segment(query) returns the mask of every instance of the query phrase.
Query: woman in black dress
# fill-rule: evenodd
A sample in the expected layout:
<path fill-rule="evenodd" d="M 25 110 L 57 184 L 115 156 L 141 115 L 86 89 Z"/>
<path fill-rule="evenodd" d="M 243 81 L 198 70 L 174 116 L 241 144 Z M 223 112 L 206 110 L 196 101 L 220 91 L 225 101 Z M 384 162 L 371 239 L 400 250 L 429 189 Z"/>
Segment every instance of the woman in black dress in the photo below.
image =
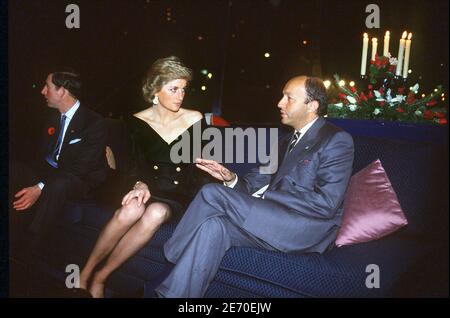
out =
<path fill-rule="evenodd" d="M 194 128 L 203 122 L 201 112 L 180 108 L 185 94 L 185 88 L 192 75 L 191 70 L 185 66 L 175 57 L 169 57 L 156 61 L 150 68 L 143 85 L 143 94 L 145 99 L 152 106 L 130 117 L 129 123 L 132 151 L 134 155 L 134 175 L 139 177 L 132 190 L 123 197 L 122 204 L 100 234 L 95 246 L 80 276 L 80 287 L 87 290 L 89 279 L 91 279 L 89 290 L 93 297 L 104 297 L 104 284 L 109 275 L 147 243 L 162 224 L 170 218 L 180 216 L 199 188 L 202 177 L 194 164 L 186 163 L 174 164 L 170 157 L 171 147 L 187 133 L 192 137 Z M 95 267 L 108 256 L 102 268 L 93 274 Z"/>

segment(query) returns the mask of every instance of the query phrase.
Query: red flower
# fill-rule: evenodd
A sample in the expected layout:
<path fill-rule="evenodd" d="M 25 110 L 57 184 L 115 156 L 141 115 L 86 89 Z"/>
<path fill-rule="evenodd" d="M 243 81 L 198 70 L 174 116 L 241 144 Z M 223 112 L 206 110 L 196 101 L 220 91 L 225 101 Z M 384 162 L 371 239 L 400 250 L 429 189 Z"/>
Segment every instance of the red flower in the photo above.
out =
<path fill-rule="evenodd" d="M 429 110 L 425 110 L 423 116 L 424 119 L 432 119 L 434 116 L 433 112 Z"/>
<path fill-rule="evenodd" d="M 49 127 L 47 131 L 48 133 L 48 135 L 53 135 L 55 132 L 55 128 L 53 127 Z"/>
<path fill-rule="evenodd" d="M 434 116 L 438 118 L 445 118 L 445 114 L 441 112 L 435 112 Z"/>
<path fill-rule="evenodd" d="M 389 72 L 393 73 L 395 70 L 395 66 L 394 65 L 390 65 L 388 69 Z"/>
<path fill-rule="evenodd" d="M 380 101 L 379 104 L 382 108 L 383 107 L 385 106 L 385 101 Z"/>
<path fill-rule="evenodd" d="M 363 101 L 367 102 L 368 100 L 369 99 L 365 96 L 364 92 L 361 92 L 359 97 L 361 101 Z"/>
<path fill-rule="evenodd" d="M 356 89 L 353 85 L 351 88 L 350 86 L 350 89 L 352 92 L 353 93 L 357 92 L 356 91 Z"/>
<path fill-rule="evenodd" d="M 380 87 L 379 92 L 380 94 L 384 94 L 384 90 L 381 88 Z"/>
<path fill-rule="evenodd" d="M 435 100 L 431 100 L 425 104 L 427 105 L 425 106 L 430 106 L 431 107 L 437 104 L 437 101 Z"/>
<path fill-rule="evenodd" d="M 374 96 L 373 92 L 370 90 L 368 94 L 368 98 L 373 98 Z"/>
<path fill-rule="evenodd" d="M 343 93 L 339 93 L 338 97 L 343 100 L 346 99 L 346 95 Z"/>
<path fill-rule="evenodd" d="M 397 112 L 402 113 L 406 112 L 405 111 L 403 108 L 399 107 L 397 108 Z"/>
<path fill-rule="evenodd" d="M 440 119 L 439 120 L 439 124 L 443 125 L 447 124 L 447 119 L 443 118 L 442 118 Z"/>
<path fill-rule="evenodd" d="M 369 91 L 370 90 L 374 89 L 373 88 L 373 87 L 370 83 L 368 86 Z"/>
<path fill-rule="evenodd" d="M 410 92 L 408 95 L 406 101 L 408 105 L 409 103 L 409 105 L 414 103 L 416 100 L 414 93 Z"/>
<path fill-rule="evenodd" d="M 403 95 L 404 93 L 405 87 L 399 87 L 398 89 L 398 93 L 399 95 Z"/>

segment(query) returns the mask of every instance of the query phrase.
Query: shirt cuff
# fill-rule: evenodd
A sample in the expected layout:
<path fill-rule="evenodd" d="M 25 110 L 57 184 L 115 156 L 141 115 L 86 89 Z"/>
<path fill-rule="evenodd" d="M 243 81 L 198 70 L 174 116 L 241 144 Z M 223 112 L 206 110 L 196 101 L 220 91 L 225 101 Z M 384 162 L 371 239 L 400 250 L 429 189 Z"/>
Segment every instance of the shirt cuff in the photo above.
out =
<path fill-rule="evenodd" d="M 226 182 L 223 182 L 224 185 L 230 188 L 234 188 L 234 187 L 237 183 L 238 182 L 238 178 L 237 174 L 234 175 L 236 176 L 233 182 L 229 185 L 226 184 Z"/>
<path fill-rule="evenodd" d="M 43 182 L 39 182 L 37 185 L 40 189 L 41 190 L 44 188 L 45 184 Z"/>

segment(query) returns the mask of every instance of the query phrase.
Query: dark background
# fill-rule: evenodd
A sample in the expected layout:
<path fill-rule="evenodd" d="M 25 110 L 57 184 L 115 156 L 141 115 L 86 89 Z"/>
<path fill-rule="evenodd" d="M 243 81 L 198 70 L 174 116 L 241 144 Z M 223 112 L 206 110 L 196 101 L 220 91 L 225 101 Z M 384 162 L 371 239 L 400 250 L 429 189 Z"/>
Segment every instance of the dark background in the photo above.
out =
<path fill-rule="evenodd" d="M 140 83 L 146 69 L 155 59 L 170 55 L 177 55 L 194 70 L 195 76 L 183 106 L 206 112 L 216 112 L 234 124 L 279 123 L 279 114 L 276 108 L 284 84 L 292 75 L 303 74 L 318 75 L 330 80 L 335 73 L 348 80 L 358 80 L 360 64 L 362 32 L 378 37 L 381 53 L 384 31 L 391 30 L 390 50 L 396 57 L 398 50 L 398 41 L 404 29 L 413 33 L 410 67 L 413 71 L 409 79 L 410 84 L 420 83 L 422 92 L 426 93 L 439 84 L 443 84 L 447 95 L 448 89 L 448 0 L 419 1 L 287 0 L 69 0 L 0 0 L 0 87 L 4 90 L 0 97 L 0 105 L 4 113 L 0 120 L 2 146 L 9 144 L 9 160 L 26 160 L 33 151 L 39 125 L 50 110 L 40 92 L 47 74 L 59 66 L 70 65 L 82 72 L 85 85 L 83 101 L 103 115 L 117 118 L 146 106 L 142 102 Z M 6 214 L 2 214 L 0 221 L 0 297 L 7 295 L 7 237 Z M 381 10 L 381 29 L 365 29 L 365 6 L 371 3 L 377 3 Z M 65 28 L 66 6 L 71 3 L 79 5 L 81 12 L 81 29 L 69 29 Z M 6 212 L 7 194 L 7 147 L 1 147 L 2 168 L 1 173 L 3 201 L 2 210 Z M 203 68 L 213 73 L 211 80 L 200 73 Z M 270 59 L 264 58 L 264 52 L 270 52 Z M 199 90 L 202 85 L 208 86 L 205 92 Z"/>
<path fill-rule="evenodd" d="M 370 37 L 377 36 L 379 40 L 378 53 L 382 52 L 384 31 L 391 30 L 390 50 L 395 57 L 398 51 L 398 41 L 404 29 L 413 33 L 410 67 L 413 71 L 410 77 L 411 86 L 417 82 L 421 85 L 420 92 L 427 92 L 439 84 L 448 89 L 448 1 L 403 1 L 249 0 L 133 0 L 129 1 L 119 0 L 17 0 L 9 2 L 9 81 L 10 143 L 13 156 L 21 156 L 21 149 L 29 150 L 35 144 L 36 126 L 49 110 L 40 92 L 47 73 L 59 66 L 71 65 L 81 73 L 85 82 L 83 101 L 103 115 L 116 118 L 146 107 L 141 96 L 141 82 L 146 69 L 155 59 L 171 55 L 177 55 L 194 70 L 194 78 L 184 103 L 184 107 L 219 114 L 234 124 L 279 123 L 279 113 L 276 107 L 284 84 L 292 75 L 303 74 L 317 75 L 330 80 L 335 73 L 348 80 L 358 80 L 361 59 L 362 33 L 367 31 Z M 367 15 L 364 8 L 371 3 L 377 3 L 381 10 L 381 29 L 366 29 L 365 22 Z M 78 4 L 81 14 L 81 29 L 66 29 L 66 6 L 71 3 Z M 214 74 L 211 79 L 200 73 L 203 68 Z M 270 52 L 271 58 L 264 58 L 264 52 Z M 206 92 L 199 89 L 203 84 L 207 87 Z"/>

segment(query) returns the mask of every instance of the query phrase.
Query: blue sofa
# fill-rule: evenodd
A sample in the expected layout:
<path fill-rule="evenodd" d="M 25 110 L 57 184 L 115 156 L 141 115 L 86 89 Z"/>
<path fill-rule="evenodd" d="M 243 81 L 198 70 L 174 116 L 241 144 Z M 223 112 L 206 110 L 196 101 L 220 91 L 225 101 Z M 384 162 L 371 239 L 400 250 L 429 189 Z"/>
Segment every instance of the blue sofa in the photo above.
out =
<path fill-rule="evenodd" d="M 379 158 L 387 173 L 408 219 L 409 225 L 386 237 L 375 241 L 332 249 L 322 255 L 314 253 L 300 254 L 287 254 L 252 248 L 231 248 L 226 254 L 216 276 L 207 291 L 205 297 L 281 297 L 285 298 L 318 297 L 448 297 L 448 148 L 430 143 L 415 143 L 364 136 L 354 135 L 355 150 L 354 173 Z M 35 253 L 34 260 L 40 273 L 39 277 L 50 277 L 64 285 L 66 264 L 83 265 L 101 229 L 113 214 L 113 208 L 99 205 L 94 202 L 67 203 L 64 217 L 55 230 L 51 246 L 44 252 Z M 106 296 L 111 297 L 133 297 L 143 292 L 145 296 L 150 296 L 154 287 L 165 277 L 172 265 L 165 260 L 162 250 L 163 245 L 176 227 L 177 219 L 170 223 L 163 225 L 152 240 L 110 277 L 106 287 Z M 369 273 L 365 270 L 369 264 L 377 264 L 380 270 L 380 288 L 368 288 L 365 283 Z M 234 164 L 229 167 L 241 175 L 255 165 L 249 164 Z"/>

